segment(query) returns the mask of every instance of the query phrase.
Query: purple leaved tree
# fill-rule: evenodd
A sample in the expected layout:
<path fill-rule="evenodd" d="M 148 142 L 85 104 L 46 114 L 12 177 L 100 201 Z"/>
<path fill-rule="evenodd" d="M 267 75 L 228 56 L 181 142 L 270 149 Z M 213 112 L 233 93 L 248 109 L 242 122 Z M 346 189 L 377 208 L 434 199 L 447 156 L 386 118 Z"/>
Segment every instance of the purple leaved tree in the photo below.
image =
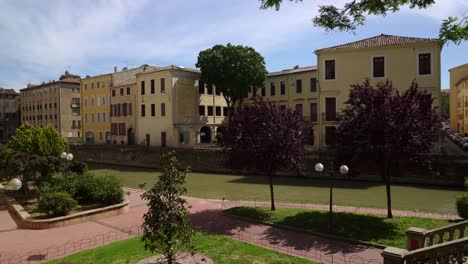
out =
<path fill-rule="evenodd" d="M 424 159 L 430 157 L 430 153 L 441 134 L 441 124 L 439 116 L 433 105 L 434 98 L 428 93 L 418 88 L 417 82 L 413 82 L 408 90 L 402 93 L 395 90 L 390 81 L 379 83 L 373 88 L 367 79 L 361 84 L 351 85 L 352 89 L 337 130 L 337 152 L 340 159 L 350 161 L 358 159 L 370 159 L 378 163 L 381 169 L 381 176 L 386 186 L 387 204 L 387 217 L 392 219 L 391 198 L 391 176 L 392 168 L 398 165 L 399 160 L 408 159 Z"/>
<path fill-rule="evenodd" d="M 302 165 L 304 153 L 304 138 L 301 126 L 301 115 L 291 109 L 282 109 L 270 102 L 264 100 L 259 97 L 254 97 L 251 104 L 245 106 L 237 109 L 231 118 L 226 131 L 219 143 L 227 155 L 231 166 L 238 168 L 253 168 L 261 172 L 268 177 L 269 181 L 271 200 L 271 211 L 275 210 L 273 182 L 273 177 L 276 171 L 280 169 L 296 168 Z"/>

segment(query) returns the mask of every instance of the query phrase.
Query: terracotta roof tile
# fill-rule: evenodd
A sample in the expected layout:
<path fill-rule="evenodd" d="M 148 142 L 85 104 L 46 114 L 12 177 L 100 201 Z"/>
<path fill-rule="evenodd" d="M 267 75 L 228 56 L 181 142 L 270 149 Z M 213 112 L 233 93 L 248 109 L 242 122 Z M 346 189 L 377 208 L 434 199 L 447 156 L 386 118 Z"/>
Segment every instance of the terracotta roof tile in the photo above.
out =
<path fill-rule="evenodd" d="M 353 42 L 331 47 L 316 50 L 315 53 L 319 53 L 327 51 L 332 51 L 352 49 L 357 49 L 377 47 L 397 46 L 404 45 L 420 43 L 436 43 L 441 41 L 435 38 L 426 38 L 406 37 L 402 36 L 386 35 L 382 34 L 377 36 Z"/>
<path fill-rule="evenodd" d="M 281 71 L 273 72 L 268 73 L 268 77 L 276 76 L 281 75 L 291 74 L 304 72 L 315 71 L 317 70 L 317 66 L 309 66 L 307 67 L 299 67 L 291 69 L 286 69 Z"/>

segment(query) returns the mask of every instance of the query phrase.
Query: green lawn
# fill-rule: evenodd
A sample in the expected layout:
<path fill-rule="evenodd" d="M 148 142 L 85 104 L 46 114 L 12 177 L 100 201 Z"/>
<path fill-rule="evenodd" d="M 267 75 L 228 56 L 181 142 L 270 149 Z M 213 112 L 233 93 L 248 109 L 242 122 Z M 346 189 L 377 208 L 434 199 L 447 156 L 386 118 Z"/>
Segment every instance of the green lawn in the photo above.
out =
<path fill-rule="evenodd" d="M 216 264 L 227 263 L 244 264 L 257 263 L 262 263 L 285 264 L 290 263 L 299 264 L 312 263 L 314 262 L 284 254 L 250 244 L 241 242 L 221 236 L 203 233 L 197 233 L 196 240 L 196 251 L 211 257 Z M 95 264 L 93 263 L 108 264 L 136 263 L 140 260 L 150 256 L 157 255 L 144 250 L 144 244 L 140 241 L 140 237 L 117 242 L 94 249 L 88 250 L 59 259 L 48 262 L 50 264 L 54 263 L 69 262 L 78 264 Z"/>
<path fill-rule="evenodd" d="M 393 219 L 389 219 L 379 216 L 337 212 L 333 214 L 333 234 L 348 238 L 365 241 L 402 248 L 406 248 L 406 236 L 405 231 L 410 227 L 417 227 L 429 229 L 433 229 L 444 226 L 449 225 L 449 221 L 424 218 L 408 217 L 396 217 Z M 226 214 L 244 217 L 272 224 L 281 224 L 303 230 L 318 232 L 328 232 L 328 212 L 299 209 L 278 208 L 273 213 L 269 208 L 263 207 L 236 207 L 224 211 Z"/>
<path fill-rule="evenodd" d="M 386 208 L 385 186 L 379 183 L 350 181 L 348 180 L 334 181 L 289 177 L 279 177 L 274 180 L 275 188 L 275 194 L 277 201 L 328 204 L 328 194 L 330 181 L 334 183 L 334 204 L 367 207 Z M 187 178 L 188 195 L 194 197 L 218 199 L 226 198 L 232 200 L 256 200 L 269 201 L 269 191 L 267 179 L 261 176 L 249 176 L 200 173 L 190 173 Z M 455 196 L 464 193 L 463 189 L 427 186 L 394 185 L 392 189 L 393 203 L 394 209 L 456 214 L 455 203 Z M 103 165 L 90 165 L 92 172 L 101 175 L 112 174 L 120 178 L 125 186 L 136 187 L 140 184 L 146 182 L 150 185 L 155 182 L 160 173 L 155 170 Z"/>

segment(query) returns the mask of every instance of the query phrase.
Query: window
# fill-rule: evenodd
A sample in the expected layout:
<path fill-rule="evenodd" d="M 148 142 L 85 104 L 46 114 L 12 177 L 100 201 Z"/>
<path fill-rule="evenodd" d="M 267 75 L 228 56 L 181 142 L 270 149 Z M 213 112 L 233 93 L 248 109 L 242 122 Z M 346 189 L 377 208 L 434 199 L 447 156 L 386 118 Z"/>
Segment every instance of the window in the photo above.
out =
<path fill-rule="evenodd" d="M 317 122 L 318 117 L 317 112 L 317 103 L 310 103 L 310 121 L 315 122 Z"/>
<path fill-rule="evenodd" d="M 325 98 L 325 121 L 335 121 L 337 120 L 336 109 L 336 98 L 331 97 L 329 98 Z"/>
<path fill-rule="evenodd" d="M 263 87 L 261 89 L 261 95 L 263 98 L 266 94 L 266 89 L 267 88 Z"/>
<path fill-rule="evenodd" d="M 130 87 L 128 87 L 126 88 L 127 94 L 128 95 L 130 95 Z"/>
<path fill-rule="evenodd" d="M 122 106 L 122 110 L 123 116 L 127 116 L 127 103 L 123 103 Z"/>
<path fill-rule="evenodd" d="M 297 112 L 302 116 L 303 111 L 303 107 L 302 104 L 296 104 L 295 107 L 296 112 Z"/>
<path fill-rule="evenodd" d="M 280 84 L 280 93 L 281 95 L 285 95 L 286 90 L 286 86 L 285 81 L 281 81 Z"/>
<path fill-rule="evenodd" d="M 116 96 L 116 92 L 114 88 L 112 91 L 112 97 L 115 97 Z"/>
<path fill-rule="evenodd" d="M 88 123 L 88 115 L 89 114 L 85 113 L 85 123 Z"/>
<path fill-rule="evenodd" d="M 317 82 L 316 78 L 310 78 L 310 92 L 316 92 L 317 90 Z"/>
<path fill-rule="evenodd" d="M 210 83 L 207 87 L 207 94 L 212 95 L 213 93 L 213 85 L 211 84 Z"/>
<path fill-rule="evenodd" d="M 204 82 L 201 80 L 200 79 L 198 83 L 199 87 L 199 94 L 204 94 L 205 91 Z"/>
<path fill-rule="evenodd" d="M 213 116 L 213 106 L 209 106 L 207 107 L 208 111 L 207 109 L 208 113 L 208 116 Z"/>
<path fill-rule="evenodd" d="M 102 139 L 102 132 L 99 132 L 99 137 L 101 141 Z"/>
<path fill-rule="evenodd" d="M 431 73 L 431 54 L 429 53 L 421 53 L 423 54 L 419 54 L 419 75 L 430 75 Z"/>
<path fill-rule="evenodd" d="M 105 105 L 106 103 L 106 99 L 105 101 L 106 97 L 104 95 L 102 98 L 102 105 Z"/>
<path fill-rule="evenodd" d="M 141 81 L 141 95 L 145 95 L 145 81 Z"/>
<path fill-rule="evenodd" d="M 103 123 L 107 122 L 106 121 L 106 114 L 104 111 L 102 114 Z"/>
<path fill-rule="evenodd" d="M 271 90 L 271 96 L 275 96 L 275 84 L 273 83 L 270 84 Z"/>
<path fill-rule="evenodd" d="M 94 83 L 91 83 L 91 89 L 94 89 Z"/>
<path fill-rule="evenodd" d="M 199 107 L 199 116 L 205 116 L 205 106 L 201 105 Z"/>
<path fill-rule="evenodd" d="M 221 116 L 222 115 L 221 112 L 221 107 L 220 106 L 216 106 L 215 110 L 216 112 L 216 116 Z"/>
<path fill-rule="evenodd" d="M 150 82 L 150 93 L 153 94 L 155 93 L 155 82 L 153 78 Z"/>
<path fill-rule="evenodd" d="M 228 116 L 228 107 L 223 107 L 223 116 Z"/>
<path fill-rule="evenodd" d="M 297 79 L 296 82 L 296 93 L 302 93 L 302 81 L 301 79 Z"/>
<path fill-rule="evenodd" d="M 385 61 L 384 57 L 373 57 L 373 77 L 376 78 L 384 77 L 385 75 Z"/>
<path fill-rule="evenodd" d="M 166 132 L 161 132 L 161 147 L 166 147 Z"/>
<path fill-rule="evenodd" d="M 97 113 L 97 123 L 100 123 L 100 113 Z"/>
<path fill-rule="evenodd" d="M 185 133 L 179 133 L 179 143 L 185 144 L 183 143 L 185 143 L 184 134 Z"/>
<path fill-rule="evenodd" d="M 334 80 L 336 76 L 335 75 L 335 60 L 325 60 L 325 80 Z"/>
<path fill-rule="evenodd" d="M 117 115 L 116 116 L 120 117 L 121 115 L 121 104 L 116 104 L 117 106 Z"/>
<path fill-rule="evenodd" d="M 94 107 L 94 97 L 91 97 L 91 106 Z"/>
<path fill-rule="evenodd" d="M 97 96 L 96 100 L 97 98 L 97 106 L 100 106 L 100 96 Z"/>
<path fill-rule="evenodd" d="M 161 88 L 160 87 L 161 93 L 165 93 L 165 78 L 161 78 L 160 80 L 160 84 Z"/>
<path fill-rule="evenodd" d="M 161 103 L 161 116 L 165 116 L 165 103 Z"/>
<path fill-rule="evenodd" d="M 219 89 L 215 87 L 215 94 L 217 95 L 221 95 L 221 93 L 220 89 Z"/>
<path fill-rule="evenodd" d="M 145 117 L 145 106 L 143 103 L 141 106 L 141 116 L 144 117 Z"/>
<path fill-rule="evenodd" d="M 132 104 L 130 103 L 128 103 L 128 115 L 131 116 L 132 114 Z"/>
<path fill-rule="evenodd" d="M 85 86 L 85 90 L 87 90 L 87 84 L 85 84 L 84 88 Z"/>
<path fill-rule="evenodd" d="M 154 118 L 155 114 L 155 104 L 151 104 L 151 116 L 153 116 Z"/>
<path fill-rule="evenodd" d="M 91 123 L 94 123 L 94 117 L 95 117 L 93 112 L 91 115 Z"/>
<path fill-rule="evenodd" d="M 100 83 L 99 80 L 96 84 L 96 88 L 100 88 Z"/>
<path fill-rule="evenodd" d="M 124 89 L 122 88 L 120 88 L 120 96 L 123 96 L 124 94 Z"/>
<path fill-rule="evenodd" d="M 111 87 L 111 80 L 108 80 L 108 86 Z"/>

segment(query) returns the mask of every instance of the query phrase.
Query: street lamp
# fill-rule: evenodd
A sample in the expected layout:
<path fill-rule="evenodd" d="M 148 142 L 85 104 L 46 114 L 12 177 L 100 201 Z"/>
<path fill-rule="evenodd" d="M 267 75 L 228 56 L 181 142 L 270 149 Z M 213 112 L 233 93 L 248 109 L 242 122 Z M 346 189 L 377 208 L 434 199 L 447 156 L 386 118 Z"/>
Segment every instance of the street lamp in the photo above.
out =
<path fill-rule="evenodd" d="M 62 152 L 60 155 L 61 158 L 64 159 L 69 160 L 67 161 L 72 161 L 74 157 L 73 158 L 73 154 L 71 153 Z"/>
<path fill-rule="evenodd" d="M 333 208 L 333 184 L 334 183 L 330 182 L 329 197 L 329 230 L 330 234 L 332 232 Z M 320 173 L 324 171 L 325 168 L 323 164 L 321 163 L 317 163 L 315 166 L 315 168 L 316 172 Z M 340 166 L 339 170 L 342 175 L 346 175 L 349 171 L 349 170 L 348 166 L 344 165 L 343 165 L 341 166 Z"/>
<path fill-rule="evenodd" d="M 16 191 L 22 188 L 22 183 L 20 179 L 16 178 L 15 178 L 11 180 L 10 180 L 7 185 L 2 185 L 0 182 L 0 190 L 3 190 Z"/>

